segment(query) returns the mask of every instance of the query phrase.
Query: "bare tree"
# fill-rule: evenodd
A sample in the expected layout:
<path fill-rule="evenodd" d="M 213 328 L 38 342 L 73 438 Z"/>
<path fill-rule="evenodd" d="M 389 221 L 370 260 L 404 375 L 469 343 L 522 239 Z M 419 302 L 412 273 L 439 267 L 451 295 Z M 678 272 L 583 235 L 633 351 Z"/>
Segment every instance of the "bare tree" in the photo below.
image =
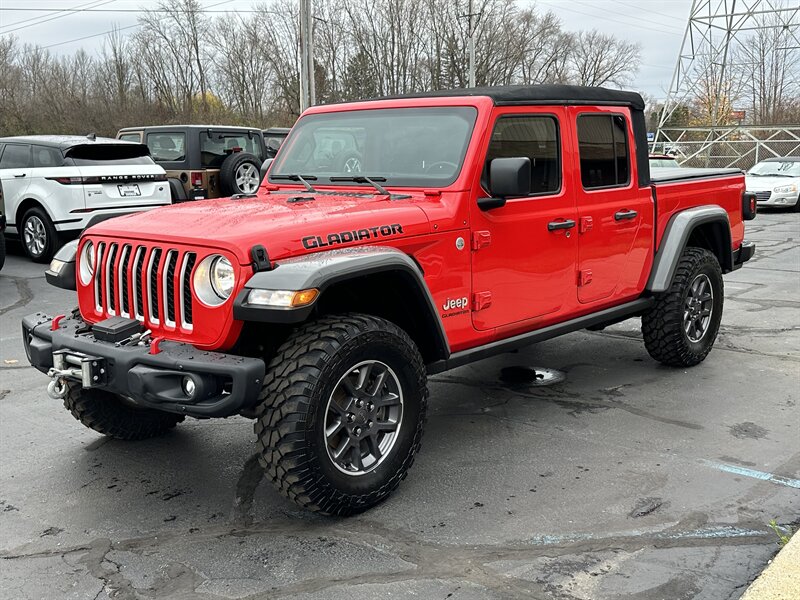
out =
<path fill-rule="evenodd" d="M 595 86 L 613 85 L 622 87 L 627 84 L 638 69 L 638 65 L 640 61 L 640 46 L 618 39 L 613 36 L 601 33 L 596 30 L 585 32 L 580 32 L 573 36 L 570 49 L 568 62 L 571 72 L 571 80 L 578 85 Z"/>

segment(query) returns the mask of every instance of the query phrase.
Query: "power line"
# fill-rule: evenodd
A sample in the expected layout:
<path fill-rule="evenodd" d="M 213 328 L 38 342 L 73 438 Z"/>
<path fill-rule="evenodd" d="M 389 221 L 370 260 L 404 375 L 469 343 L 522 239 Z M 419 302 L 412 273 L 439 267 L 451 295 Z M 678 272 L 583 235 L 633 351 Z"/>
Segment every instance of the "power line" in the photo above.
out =
<path fill-rule="evenodd" d="M 675 16 L 660 12 L 654 11 L 648 8 L 647 10 L 648 14 L 656 15 L 676 20 L 685 25 L 686 19 L 684 18 Z M 626 2 L 619 0 L 611 0 L 611 1 L 624 7 L 628 9 L 632 9 L 639 8 L 635 5 L 632 5 Z"/>
<path fill-rule="evenodd" d="M 55 11 L 69 13 L 139 13 L 145 11 L 153 13 L 170 13 L 174 10 L 157 8 L 149 9 L 103 9 L 97 8 L 81 9 L 77 8 L 65 9 L 22 8 L 11 8 L 1 7 L 0 12 L 6 11 L 23 12 L 21 11 L 38 12 L 50 12 Z M 200 9 L 195 12 L 202 13 L 217 13 L 222 14 L 231 12 L 231 10 L 216 10 Z M 260 9 L 234 9 L 234 12 L 241 13 L 259 13 L 264 11 Z M 21 23 L 30 20 L 36 19 L 41 17 L 35 17 L 14 23 Z M 108 0 L 112 2 L 117 0 Z"/>
<path fill-rule="evenodd" d="M 119 27 L 106 31 L 56 43 L 41 47 L 43 49 L 47 49 L 85 40 L 102 36 L 117 32 L 139 27 L 141 26 L 140 22 L 135 24 L 123 27 Z M 235 0 L 223 0 L 223 1 L 212 4 L 205 8 L 211 8 L 232 2 Z M 158 20 L 160 21 L 165 19 L 168 17 L 164 17 Z"/>
<path fill-rule="evenodd" d="M 24 25 L 2 32 L 4 34 L 40 24 L 46 22 L 66 17 L 77 12 L 81 12 L 82 7 L 88 7 L 93 4 L 95 8 L 116 0 L 109 0 L 105 1 L 99 0 L 93 0 L 84 4 L 73 7 L 69 9 L 50 9 L 49 13 L 59 13 L 49 18 L 46 17 L 51 16 L 47 14 L 20 20 L 1 26 L 3 28 L 11 27 L 25 23 L 29 23 L 28 25 Z M 0 8 L 1 11 L 7 8 Z M 32 21 L 36 22 L 30 23 Z"/>
<path fill-rule="evenodd" d="M 643 29 L 656 32 L 679 37 L 683 35 L 673 30 L 657 29 L 643 25 L 626 22 L 601 15 L 580 11 L 571 7 L 567 8 L 560 4 L 553 6 L 546 5 L 546 0 L 541 0 L 542 6 L 547 6 L 552 9 L 560 9 L 590 17 L 625 25 L 627 27 L 635 27 L 639 29 Z"/>

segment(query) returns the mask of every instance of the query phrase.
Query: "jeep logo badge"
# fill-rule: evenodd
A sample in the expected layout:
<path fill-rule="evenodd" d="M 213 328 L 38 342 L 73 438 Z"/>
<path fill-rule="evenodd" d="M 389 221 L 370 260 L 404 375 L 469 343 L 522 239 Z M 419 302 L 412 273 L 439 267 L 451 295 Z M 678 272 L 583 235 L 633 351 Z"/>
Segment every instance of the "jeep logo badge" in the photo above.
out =
<path fill-rule="evenodd" d="M 449 298 L 445 301 L 442 307 L 444 311 L 448 311 L 456 309 L 465 309 L 468 305 L 468 300 L 466 296 L 461 298 L 453 299 Z"/>

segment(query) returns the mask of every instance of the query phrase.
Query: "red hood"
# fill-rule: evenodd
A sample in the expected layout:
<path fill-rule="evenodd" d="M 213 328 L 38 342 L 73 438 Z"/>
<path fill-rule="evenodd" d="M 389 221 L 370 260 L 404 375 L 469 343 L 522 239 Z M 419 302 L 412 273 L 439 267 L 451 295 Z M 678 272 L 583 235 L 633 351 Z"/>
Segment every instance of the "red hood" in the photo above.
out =
<path fill-rule="evenodd" d="M 263 244 L 273 260 L 327 248 L 361 244 L 429 233 L 430 227 L 426 213 L 410 199 L 390 200 L 383 196 L 357 197 L 342 195 L 317 195 L 298 191 L 297 196 L 315 199 L 310 201 L 286 202 L 292 195 L 274 193 L 253 198 L 194 201 L 112 219 L 93 226 L 87 233 L 104 236 L 227 249 L 236 255 L 242 264 L 250 263 L 250 250 L 253 245 Z"/>

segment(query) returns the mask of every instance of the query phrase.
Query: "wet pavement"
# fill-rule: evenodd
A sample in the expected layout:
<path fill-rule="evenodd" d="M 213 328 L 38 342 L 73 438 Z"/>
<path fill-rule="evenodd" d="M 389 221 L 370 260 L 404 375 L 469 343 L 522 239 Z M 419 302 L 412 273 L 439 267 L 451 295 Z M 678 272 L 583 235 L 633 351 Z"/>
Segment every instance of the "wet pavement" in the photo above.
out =
<path fill-rule="evenodd" d="M 705 363 L 690 370 L 665 368 L 650 359 L 641 342 L 638 319 L 598 332 L 580 332 L 431 378 L 430 414 L 421 452 L 407 479 L 385 504 L 349 520 L 326 518 L 303 512 L 274 491 L 255 461 L 252 423 L 244 418 L 185 422 L 164 438 L 134 443 L 111 441 L 83 427 L 45 393 L 46 377 L 27 366 L 20 340 L 19 318 L 30 312 L 62 313 L 76 303 L 70 293 L 46 285 L 42 267 L 12 254 L 0 278 L 0 598 L 245 598 L 350 599 L 418 597 L 428 599 L 556 598 L 575 599 L 738 598 L 779 548 L 768 522 L 799 523 L 800 511 L 800 214 L 763 212 L 747 233 L 759 245 L 755 260 L 725 278 L 726 300 L 721 335 Z M 565 373 L 565 380 L 550 386 L 533 385 L 525 373 L 533 365 Z"/>

